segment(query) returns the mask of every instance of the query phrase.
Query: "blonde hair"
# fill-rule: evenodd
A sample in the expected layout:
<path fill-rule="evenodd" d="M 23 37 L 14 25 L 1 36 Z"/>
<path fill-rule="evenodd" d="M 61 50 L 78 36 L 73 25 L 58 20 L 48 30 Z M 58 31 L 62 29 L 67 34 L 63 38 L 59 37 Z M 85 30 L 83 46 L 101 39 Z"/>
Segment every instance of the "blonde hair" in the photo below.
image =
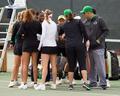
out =
<path fill-rule="evenodd" d="M 50 14 L 51 16 L 53 12 L 51 10 L 47 9 L 44 11 L 45 16 L 45 20 L 50 24 L 49 18 Z"/>
<path fill-rule="evenodd" d="M 18 12 L 17 16 L 17 20 L 20 21 L 21 17 L 21 12 Z"/>
<path fill-rule="evenodd" d="M 26 10 L 22 11 L 21 12 L 20 21 L 23 21 L 23 18 L 25 11 Z"/>

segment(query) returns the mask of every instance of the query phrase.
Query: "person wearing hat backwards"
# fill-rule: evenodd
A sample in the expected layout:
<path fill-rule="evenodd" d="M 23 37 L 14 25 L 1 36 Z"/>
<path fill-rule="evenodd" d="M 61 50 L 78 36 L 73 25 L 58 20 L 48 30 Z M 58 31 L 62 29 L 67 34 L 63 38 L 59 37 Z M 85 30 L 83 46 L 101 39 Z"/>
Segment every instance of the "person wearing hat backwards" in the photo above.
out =
<path fill-rule="evenodd" d="M 90 83 L 90 87 L 96 87 L 97 85 L 97 75 L 99 76 L 100 80 L 100 84 L 99 84 L 102 89 L 105 90 L 106 88 L 106 79 L 105 64 L 104 54 L 105 44 L 105 39 L 108 34 L 108 30 L 109 31 L 104 21 L 100 16 L 96 16 L 94 12 L 92 7 L 90 6 L 85 6 L 80 13 L 84 15 L 82 16 L 87 20 L 83 23 L 85 23 L 85 25 L 87 32 L 88 37 L 90 41 L 89 55 L 90 57 L 91 67 L 89 77 Z"/>
<path fill-rule="evenodd" d="M 79 62 L 79 66 L 81 70 L 82 76 L 84 81 L 83 86 L 86 90 L 90 90 L 90 89 L 87 83 L 87 74 L 85 60 L 85 55 L 86 47 L 89 47 L 90 43 L 88 39 L 88 36 L 87 36 L 85 28 L 82 22 L 80 21 L 82 20 L 76 20 L 72 14 L 72 13 L 71 9 L 65 9 L 64 12 L 64 16 L 66 17 L 66 21 L 62 27 L 60 29 L 61 34 L 65 33 L 65 43 L 66 55 L 68 62 L 69 70 L 68 74 L 69 78 L 69 83 L 70 83 L 68 88 L 71 90 L 73 89 L 72 80 L 73 82 L 73 74 L 77 64 L 77 60 Z M 83 39 L 84 37 L 84 41 L 83 43 Z"/>
<path fill-rule="evenodd" d="M 65 44 L 64 40 L 65 42 L 64 38 L 61 37 L 64 37 L 65 34 L 62 34 L 62 36 L 59 32 L 60 32 L 60 27 L 64 24 L 66 20 L 64 15 L 62 15 L 58 16 L 58 20 L 57 18 L 58 24 L 57 28 L 58 32 L 58 40 L 57 42 L 59 51 L 58 53 L 59 57 L 60 55 L 65 56 L 66 56 L 65 53 Z"/>
<path fill-rule="evenodd" d="M 57 78 L 57 82 L 55 83 L 60 84 L 63 82 L 64 74 L 64 67 L 66 64 L 64 66 L 64 62 L 63 64 L 62 62 L 63 57 L 65 59 L 66 56 L 65 51 L 65 39 L 61 37 L 64 37 L 64 34 L 60 35 L 62 34 L 59 34 L 60 30 L 60 27 L 64 24 L 66 20 L 64 15 L 59 15 L 57 19 L 57 27 L 58 35 L 57 42 L 58 52 L 57 65 L 57 75 L 59 78 L 60 79 Z"/>

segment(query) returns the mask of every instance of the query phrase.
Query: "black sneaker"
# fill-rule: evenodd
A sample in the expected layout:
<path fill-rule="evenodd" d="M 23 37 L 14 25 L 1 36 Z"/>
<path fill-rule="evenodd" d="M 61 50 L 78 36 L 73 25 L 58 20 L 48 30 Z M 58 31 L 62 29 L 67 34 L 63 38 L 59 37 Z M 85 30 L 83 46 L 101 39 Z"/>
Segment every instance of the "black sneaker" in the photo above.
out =
<path fill-rule="evenodd" d="M 107 86 L 105 85 L 101 85 L 101 88 L 104 90 L 108 89 L 107 88 Z"/>
<path fill-rule="evenodd" d="M 94 88 L 98 87 L 97 86 L 97 84 L 93 84 L 91 83 L 90 82 L 89 87 Z"/>
<path fill-rule="evenodd" d="M 83 83 L 83 88 L 84 88 L 89 91 L 90 89 L 89 84 L 85 83 Z"/>
<path fill-rule="evenodd" d="M 73 85 L 71 83 L 68 88 L 70 90 L 74 89 L 73 88 Z"/>

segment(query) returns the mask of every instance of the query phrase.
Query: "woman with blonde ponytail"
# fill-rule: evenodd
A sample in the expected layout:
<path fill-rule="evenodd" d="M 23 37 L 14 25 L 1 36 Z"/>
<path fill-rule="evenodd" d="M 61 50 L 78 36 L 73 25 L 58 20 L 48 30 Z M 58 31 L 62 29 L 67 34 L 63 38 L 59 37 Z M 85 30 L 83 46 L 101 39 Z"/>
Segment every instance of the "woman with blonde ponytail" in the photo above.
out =
<path fill-rule="evenodd" d="M 48 72 L 47 68 L 48 70 L 48 62 L 50 61 L 52 68 L 52 72 L 53 84 L 51 86 L 52 89 L 56 89 L 56 77 L 57 71 L 56 67 L 57 57 L 57 45 L 56 41 L 57 27 L 56 23 L 52 20 L 52 11 L 48 9 L 47 8 L 44 12 L 44 16 L 45 18 L 42 24 L 42 34 L 40 42 L 38 49 L 41 50 L 42 68 L 42 84 L 41 84 L 35 89 L 38 90 L 46 90 L 45 83 L 46 77 Z"/>
<path fill-rule="evenodd" d="M 10 88 L 16 86 L 20 85 L 19 84 L 17 78 L 18 80 L 18 77 L 19 67 L 21 63 L 22 49 L 23 40 L 19 34 L 18 36 L 18 31 L 21 25 L 24 13 L 24 11 L 21 11 L 23 12 L 19 12 L 17 15 L 17 18 L 12 28 L 12 35 L 10 43 L 10 48 L 13 48 L 14 56 L 14 64 L 11 76 L 11 80 L 8 86 Z"/>

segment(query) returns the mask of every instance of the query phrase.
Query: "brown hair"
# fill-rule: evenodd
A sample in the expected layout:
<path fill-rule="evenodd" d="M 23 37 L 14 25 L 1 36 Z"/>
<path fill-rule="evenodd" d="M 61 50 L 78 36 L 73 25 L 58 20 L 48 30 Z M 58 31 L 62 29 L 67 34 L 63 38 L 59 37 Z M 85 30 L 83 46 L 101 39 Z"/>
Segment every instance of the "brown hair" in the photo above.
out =
<path fill-rule="evenodd" d="M 32 15 L 36 15 L 36 11 L 35 10 L 31 8 L 32 9 L 28 9 L 28 11 L 30 11 Z"/>
<path fill-rule="evenodd" d="M 32 9 L 28 9 L 32 16 L 34 20 L 38 20 L 39 12 L 31 8 Z"/>
<path fill-rule="evenodd" d="M 31 12 L 28 10 L 26 10 L 23 15 L 23 20 L 21 21 L 26 22 L 31 22 L 33 19 Z"/>
<path fill-rule="evenodd" d="M 53 13 L 51 10 L 47 9 L 44 11 L 45 16 L 45 20 L 50 24 L 49 19 L 49 17 L 47 17 Z"/>
<path fill-rule="evenodd" d="M 41 11 L 39 12 L 38 21 L 43 22 L 44 18 L 44 14 L 43 11 Z"/>

